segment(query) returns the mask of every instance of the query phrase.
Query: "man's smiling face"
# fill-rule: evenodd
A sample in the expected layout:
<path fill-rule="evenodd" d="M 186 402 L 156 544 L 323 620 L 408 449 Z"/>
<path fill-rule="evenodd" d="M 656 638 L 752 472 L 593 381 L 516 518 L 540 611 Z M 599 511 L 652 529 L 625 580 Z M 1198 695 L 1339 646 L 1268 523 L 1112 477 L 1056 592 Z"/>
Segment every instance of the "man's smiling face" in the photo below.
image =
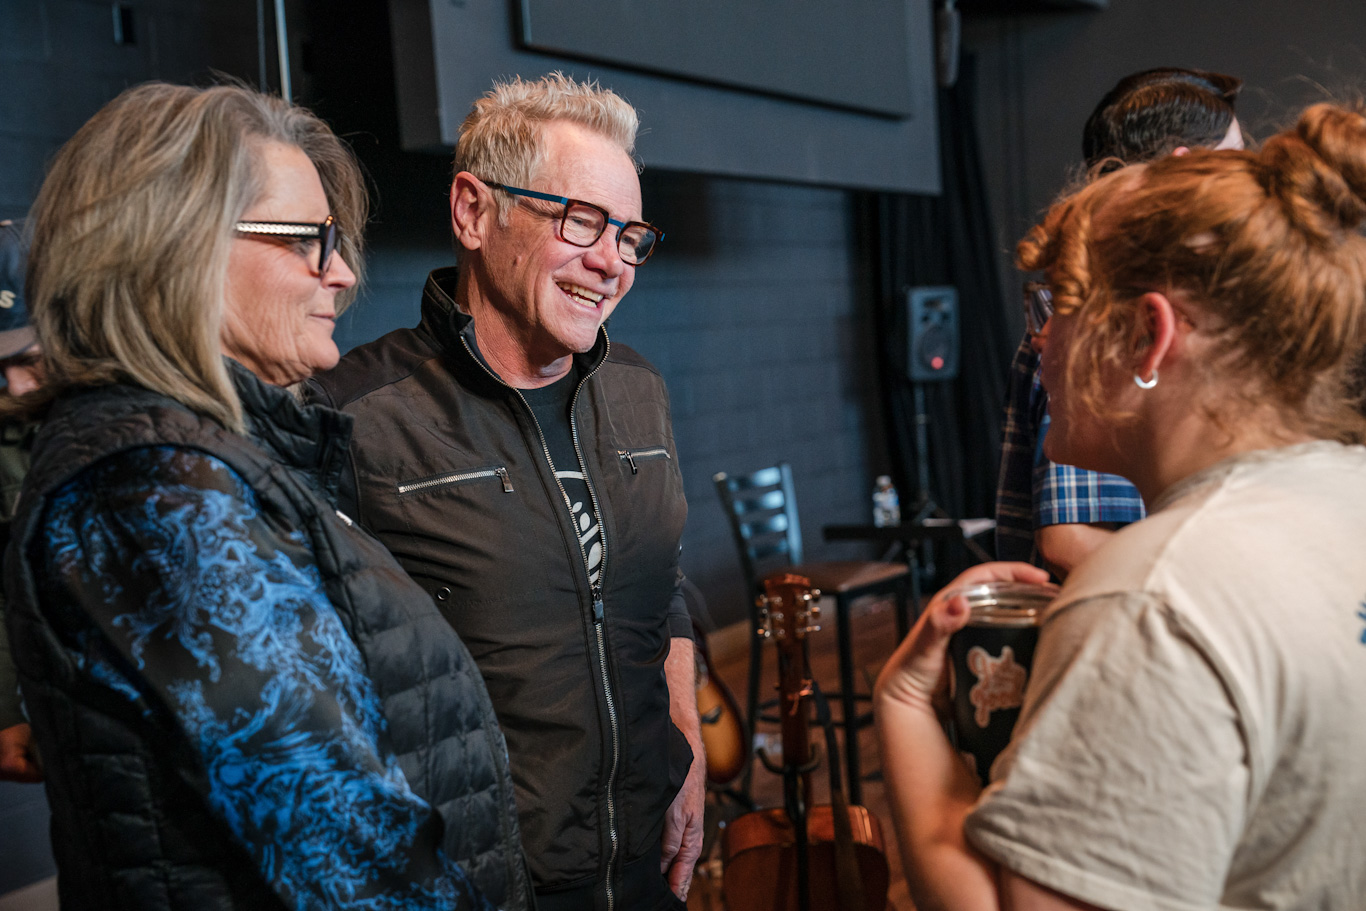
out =
<path fill-rule="evenodd" d="M 617 228 L 611 224 L 594 245 L 580 248 L 560 237 L 561 204 L 520 197 L 508 214 L 507 225 L 494 231 L 483 251 L 484 264 L 494 289 L 495 304 L 516 328 L 532 364 L 546 364 L 570 354 L 586 352 L 594 345 L 599 328 L 634 284 L 635 267 L 622 262 L 616 246 Z M 607 139 L 577 124 L 556 120 L 541 127 L 546 160 L 528 189 L 590 202 L 606 209 L 615 220 L 641 220 L 641 193 L 635 165 L 625 151 Z"/>

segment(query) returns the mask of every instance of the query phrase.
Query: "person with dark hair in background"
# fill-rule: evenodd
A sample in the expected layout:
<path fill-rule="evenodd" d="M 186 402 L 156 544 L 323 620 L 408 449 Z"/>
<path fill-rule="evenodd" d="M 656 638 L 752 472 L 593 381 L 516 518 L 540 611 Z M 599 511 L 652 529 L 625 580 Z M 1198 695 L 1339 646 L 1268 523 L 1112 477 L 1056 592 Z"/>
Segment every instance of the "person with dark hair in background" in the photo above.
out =
<path fill-rule="evenodd" d="M 1177 152 L 1178 147 L 1243 148 L 1244 140 L 1233 110 L 1243 81 L 1224 74 L 1181 68 L 1164 67 L 1142 71 L 1124 77 L 1102 98 L 1086 122 L 1082 139 L 1083 157 L 1089 168 L 1115 158 L 1103 171 Z"/>
<path fill-rule="evenodd" d="M 949 637 L 969 620 L 966 600 L 941 591 L 880 675 L 875 694 L 883 765 L 915 906 L 942 909 L 1209 909 L 1358 911 L 1366 894 L 1366 698 L 1366 563 L 1360 552 L 1366 529 L 1366 421 L 1344 391 L 1348 368 L 1366 333 L 1366 107 L 1317 104 L 1258 151 L 1198 150 L 1115 171 L 1055 204 L 1017 248 L 1020 268 L 1045 271 L 1057 307 L 1043 353 L 1043 376 L 1054 417 L 1046 448 L 1054 460 L 1121 474 L 1140 489 L 1150 515 L 1114 534 L 1070 575 L 1045 613 L 1018 723 L 984 790 L 953 749 L 936 716 Z M 957 581 L 1042 580 L 1042 570 L 1017 563 L 976 566 Z"/>
<path fill-rule="evenodd" d="M 1142 518 L 1145 510 L 1137 490 L 1124 478 L 1052 462 L 1042 452 L 1048 428 L 1047 397 L 1039 382 L 1039 357 L 1052 304 L 1047 287 L 1030 281 L 1024 291 L 1027 332 L 1011 364 L 1003 425 L 1001 466 L 998 480 L 996 545 L 998 559 L 1037 563 L 1062 578 L 1117 528 Z M 1086 122 L 1082 142 L 1085 164 L 1094 174 L 1198 147 L 1242 149 L 1244 140 L 1233 108 L 1242 81 L 1223 74 L 1180 68 L 1158 68 L 1125 76 L 1103 97 Z"/>
<path fill-rule="evenodd" d="M 632 154 L 638 129 L 636 110 L 613 91 L 553 73 L 539 79 L 502 81 L 477 101 L 459 131 L 449 206 L 460 265 L 432 272 L 423 291 L 421 322 L 348 352 L 338 367 L 309 381 L 310 396 L 355 418 L 349 470 L 354 511 L 433 597 L 469 647 L 487 682 L 510 752 L 528 859 L 541 911 L 651 910 L 681 907 L 701 848 L 705 766 L 696 704 L 694 646 L 677 560 L 687 509 L 672 433 L 668 394 L 659 372 L 635 351 L 606 336 L 605 325 L 663 235 L 643 220 L 640 184 Z"/>
<path fill-rule="evenodd" d="M 0 220 L 0 370 L 5 382 L 3 396 L 19 397 L 37 389 L 42 379 L 36 335 L 29 322 L 23 290 L 27 250 L 23 221 Z M 31 727 L 25 718 L 3 620 L 4 599 L 0 597 L 0 780 L 31 783 L 42 781 L 41 767 L 34 744 Z M 28 472 L 30 450 L 37 425 L 28 422 L 0 421 L 0 551 L 7 545 L 24 475 Z"/>
<path fill-rule="evenodd" d="M 525 909 L 531 907 L 505 746 L 478 670 L 435 606 L 378 542 L 335 507 L 335 487 L 351 423 L 330 409 L 301 406 L 288 387 L 337 362 L 334 319 L 355 293 L 367 204 L 360 169 L 351 152 L 320 119 L 287 101 L 232 85 L 197 89 L 154 82 L 127 90 L 103 107 L 57 154 L 32 210 L 27 296 L 43 358 L 44 386 L 5 410 L 42 419 L 5 561 L 7 624 L 26 708 L 43 761 L 63 911 L 87 909 Z"/>

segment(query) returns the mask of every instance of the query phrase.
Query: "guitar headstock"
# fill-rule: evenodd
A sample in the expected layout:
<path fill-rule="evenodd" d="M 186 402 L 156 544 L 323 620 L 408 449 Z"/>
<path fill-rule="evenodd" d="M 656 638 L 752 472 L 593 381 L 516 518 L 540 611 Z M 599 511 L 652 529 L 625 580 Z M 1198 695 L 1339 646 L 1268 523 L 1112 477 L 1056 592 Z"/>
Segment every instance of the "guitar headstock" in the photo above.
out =
<path fill-rule="evenodd" d="M 783 572 L 772 574 L 763 580 L 764 593 L 756 599 L 760 618 L 759 635 L 777 640 L 780 646 L 799 643 L 809 633 L 818 631 L 821 627 L 814 622 L 820 618 L 820 591 L 812 587 L 809 579 L 794 573 Z"/>

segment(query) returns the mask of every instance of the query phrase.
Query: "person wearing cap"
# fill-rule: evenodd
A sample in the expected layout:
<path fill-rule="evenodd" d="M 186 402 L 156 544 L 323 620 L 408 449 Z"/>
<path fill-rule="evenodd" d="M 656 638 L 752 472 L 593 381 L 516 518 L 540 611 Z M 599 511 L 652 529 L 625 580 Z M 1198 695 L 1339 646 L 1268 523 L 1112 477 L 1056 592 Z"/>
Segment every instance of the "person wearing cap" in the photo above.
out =
<path fill-rule="evenodd" d="M 41 381 L 38 348 L 34 331 L 30 325 L 23 295 L 23 286 L 27 247 L 22 221 L 0 221 L 0 369 L 6 380 L 5 395 L 18 396 L 37 389 Z M 0 780 L 37 783 L 42 777 L 30 727 L 23 713 L 13 664 L 3 622 L 0 615 Z M 30 447 L 35 429 L 33 425 L 7 423 L 0 426 L 0 550 L 7 544 L 21 485 L 28 468 Z M 0 592 L 0 613 L 5 605 Z"/>

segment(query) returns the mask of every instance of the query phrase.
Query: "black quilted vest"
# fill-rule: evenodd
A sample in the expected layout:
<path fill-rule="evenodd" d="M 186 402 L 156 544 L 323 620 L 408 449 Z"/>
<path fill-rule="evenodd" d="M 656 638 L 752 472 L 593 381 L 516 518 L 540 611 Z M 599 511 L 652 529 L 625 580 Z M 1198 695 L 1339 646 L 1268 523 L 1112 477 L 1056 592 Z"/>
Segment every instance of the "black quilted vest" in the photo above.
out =
<path fill-rule="evenodd" d="M 349 441 L 350 418 L 322 407 L 301 408 L 285 390 L 265 385 L 233 363 L 233 374 L 250 427 L 248 435 L 235 434 L 163 396 L 132 386 L 99 387 L 69 396 L 54 404 L 40 434 L 5 565 L 10 607 L 7 618 L 20 679 L 45 764 L 63 911 L 101 908 L 214 909 L 283 907 L 203 799 L 202 773 L 178 729 L 141 715 L 82 675 L 38 607 L 30 558 L 46 498 L 87 466 L 123 450 L 164 444 L 201 450 L 226 462 L 256 492 L 261 508 L 307 536 L 329 598 L 364 657 L 389 721 L 388 739 L 413 789 L 438 810 L 445 824 L 443 846 L 496 906 L 509 911 L 531 907 L 505 746 L 480 675 L 464 646 L 421 588 L 411 581 L 380 543 L 335 511 L 334 483 Z"/>

